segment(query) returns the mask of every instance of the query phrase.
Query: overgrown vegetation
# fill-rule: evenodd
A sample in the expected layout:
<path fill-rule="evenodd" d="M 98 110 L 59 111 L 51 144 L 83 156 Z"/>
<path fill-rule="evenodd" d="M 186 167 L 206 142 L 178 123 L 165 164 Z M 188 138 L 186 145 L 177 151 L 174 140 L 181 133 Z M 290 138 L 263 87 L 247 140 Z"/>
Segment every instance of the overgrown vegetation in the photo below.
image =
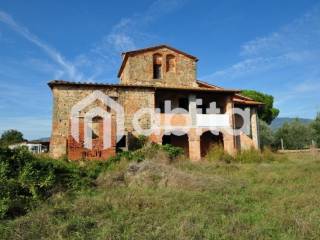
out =
<path fill-rule="evenodd" d="M 92 180 L 98 175 L 98 179 L 88 184 L 80 184 L 88 187 L 77 186 L 77 190 L 69 192 L 61 191 L 53 193 L 50 197 L 24 216 L 13 219 L 8 219 L 0 221 L 0 235 L 2 239 L 317 239 L 320 234 L 320 212 L 319 207 L 320 191 L 318 185 L 320 174 L 320 155 L 305 154 L 281 155 L 289 158 L 285 161 L 269 158 L 266 153 L 276 157 L 273 153 L 265 152 L 261 155 L 252 150 L 245 152 L 237 159 L 223 162 L 218 155 L 224 154 L 220 151 L 213 160 L 193 163 L 185 159 L 175 158 L 177 150 L 168 146 L 164 148 L 156 145 L 147 145 L 135 152 L 122 153 L 122 157 L 106 168 L 104 164 L 98 167 L 104 171 L 97 171 L 95 166 L 77 164 L 76 171 L 85 170 Z M 167 155 L 173 152 L 171 161 Z M 145 155 L 142 162 L 138 156 Z M 74 164 L 61 162 L 55 164 Z M 65 180 L 72 184 L 74 180 Z"/>
<path fill-rule="evenodd" d="M 212 145 L 205 159 L 209 161 L 210 162 L 215 162 L 236 163 L 268 163 L 276 161 L 279 162 L 283 162 L 287 160 L 286 156 L 285 155 L 277 154 L 271 151 L 270 149 L 266 148 L 262 151 L 260 151 L 253 149 L 243 150 L 239 152 L 234 156 L 232 156 L 224 151 L 223 147 L 219 145 Z"/>
<path fill-rule="evenodd" d="M 60 192 L 80 190 L 93 187 L 96 179 L 100 173 L 107 170 L 114 164 L 118 162 L 122 159 L 138 162 L 142 161 L 146 158 L 152 158 L 161 151 L 164 151 L 169 159 L 173 159 L 182 153 L 182 149 L 168 145 L 163 146 L 155 145 L 149 145 L 145 147 L 132 152 L 123 152 L 112 158 L 107 161 L 96 161 L 70 162 L 66 160 L 54 160 L 44 156 L 38 157 L 32 154 L 25 148 L 10 149 L 6 148 L 0 148 L 0 219 L 3 218 L 13 217 L 25 214 L 28 210 L 54 194 Z"/>
<path fill-rule="evenodd" d="M 97 176 L 102 170 L 104 165 L 109 165 L 113 162 L 87 162 L 82 164 L 60 160 L 53 160 L 43 156 L 37 157 L 29 152 L 28 150 L 22 147 L 16 149 L 0 148 L 0 218 L 13 217 L 25 214 L 30 209 L 41 201 L 51 196 L 52 194 L 63 191 L 78 190 L 84 188 L 89 187 L 94 185 L 94 181 Z"/>

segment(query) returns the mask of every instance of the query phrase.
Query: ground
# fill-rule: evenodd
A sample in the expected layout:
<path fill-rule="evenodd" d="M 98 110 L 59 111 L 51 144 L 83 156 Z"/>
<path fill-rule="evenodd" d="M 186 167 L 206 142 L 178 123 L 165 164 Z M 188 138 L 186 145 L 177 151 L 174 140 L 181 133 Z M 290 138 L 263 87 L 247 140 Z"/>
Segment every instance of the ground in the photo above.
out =
<path fill-rule="evenodd" d="M 270 163 L 233 163 L 229 164 L 208 162 L 194 163 L 186 161 L 179 161 L 169 164 L 161 162 L 148 161 L 137 164 L 122 162 L 112 170 L 99 177 L 96 188 L 71 194 L 64 193 L 56 195 L 47 202 L 25 216 L 1 222 L 2 239 L 189 239 L 317 239 L 320 234 L 320 159 L 319 155 L 302 153 L 288 155 L 288 160 L 278 161 Z"/>

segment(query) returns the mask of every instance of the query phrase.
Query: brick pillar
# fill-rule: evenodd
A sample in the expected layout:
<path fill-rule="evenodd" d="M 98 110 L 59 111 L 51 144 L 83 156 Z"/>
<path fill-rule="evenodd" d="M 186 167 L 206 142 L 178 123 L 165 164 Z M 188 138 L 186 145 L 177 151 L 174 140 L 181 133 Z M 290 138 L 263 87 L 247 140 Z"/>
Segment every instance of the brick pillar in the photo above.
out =
<path fill-rule="evenodd" d="M 225 131 L 223 132 L 224 150 L 228 153 L 232 155 L 234 155 L 236 152 L 236 144 L 235 139 L 236 139 L 233 133 L 233 130 L 235 126 L 234 116 L 233 113 L 233 109 L 234 105 L 233 104 L 232 97 L 227 97 L 226 104 L 226 114 L 230 115 L 229 116 L 229 124 L 230 126 L 229 131 Z"/>
<path fill-rule="evenodd" d="M 189 156 L 190 160 L 194 161 L 198 161 L 201 160 L 201 156 L 200 139 L 200 135 L 199 137 L 196 133 L 196 129 L 194 128 L 190 129 L 189 132 L 188 136 L 189 142 Z"/>
<path fill-rule="evenodd" d="M 251 108 L 251 121 L 250 119 L 251 125 L 251 132 L 253 144 L 256 149 L 258 149 L 260 148 L 259 139 L 259 135 L 258 130 L 259 132 L 258 125 L 258 121 L 257 112 L 256 108 Z"/>

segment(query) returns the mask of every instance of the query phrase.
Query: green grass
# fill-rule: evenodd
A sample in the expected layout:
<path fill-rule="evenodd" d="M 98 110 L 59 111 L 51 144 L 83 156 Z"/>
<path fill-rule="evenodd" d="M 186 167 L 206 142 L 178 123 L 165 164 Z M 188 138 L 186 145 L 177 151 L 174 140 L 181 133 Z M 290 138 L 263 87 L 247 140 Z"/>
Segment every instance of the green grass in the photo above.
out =
<path fill-rule="evenodd" d="M 157 163 L 156 158 L 152 161 L 145 161 L 135 164 L 131 162 L 122 161 L 100 176 L 97 181 L 98 186 L 71 193 L 58 193 L 26 215 L 12 220 L 1 220 L 0 225 L 0 239 L 164 239 L 318 239 L 320 235 L 320 157 L 305 153 L 302 154 L 289 154 L 286 161 L 270 161 L 258 163 L 244 163 L 232 162 L 228 164 L 220 161 L 195 163 L 183 160 L 172 163 Z"/>

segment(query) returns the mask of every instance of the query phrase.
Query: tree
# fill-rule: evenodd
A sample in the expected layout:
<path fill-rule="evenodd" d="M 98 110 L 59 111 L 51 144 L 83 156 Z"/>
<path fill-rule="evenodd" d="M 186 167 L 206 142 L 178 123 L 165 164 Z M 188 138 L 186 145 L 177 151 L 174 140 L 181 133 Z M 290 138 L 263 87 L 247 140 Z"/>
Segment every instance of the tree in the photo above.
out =
<path fill-rule="evenodd" d="M 302 123 L 299 119 L 295 119 L 295 120 L 289 123 L 284 123 L 284 125 L 280 128 L 279 128 L 275 134 L 275 143 L 276 147 L 280 148 L 281 146 L 281 139 L 283 139 L 285 149 L 302 149 L 310 147 L 310 146 L 312 142 L 312 129 L 310 125 L 311 124 L 306 124 Z"/>
<path fill-rule="evenodd" d="M 315 140 L 317 144 L 317 146 L 320 146 L 320 113 L 318 113 L 316 118 L 311 124 L 312 130 L 313 128 L 313 140 Z"/>
<path fill-rule="evenodd" d="M 260 140 L 260 144 L 262 149 L 266 147 L 271 147 L 274 141 L 274 134 L 270 127 L 267 123 L 262 120 L 259 119 L 259 126 Z"/>
<path fill-rule="evenodd" d="M 0 142 L 0 146 L 2 146 L 6 147 L 12 144 L 19 143 L 24 141 L 23 134 L 20 132 L 16 130 L 10 129 L 12 130 L 7 130 L 1 135 Z"/>
<path fill-rule="evenodd" d="M 274 97 L 270 95 L 262 93 L 257 91 L 251 90 L 245 90 L 241 92 L 241 94 L 250 98 L 251 98 L 256 101 L 261 102 L 265 104 L 263 107 L 258 109 L 258 115 L 260 119 L 269 124 L 279 115 L 279 109 L 273 107 Z"/>

